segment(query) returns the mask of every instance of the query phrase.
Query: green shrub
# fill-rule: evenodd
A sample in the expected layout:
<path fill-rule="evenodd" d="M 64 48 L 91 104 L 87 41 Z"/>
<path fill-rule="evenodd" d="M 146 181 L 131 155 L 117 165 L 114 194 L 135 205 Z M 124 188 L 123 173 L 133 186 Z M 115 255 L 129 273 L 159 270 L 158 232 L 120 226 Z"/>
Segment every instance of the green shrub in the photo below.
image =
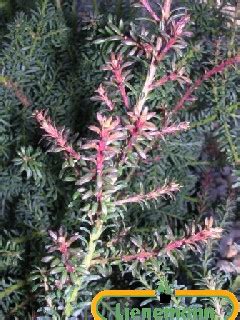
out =
<path fill-rule="evenodd" d="M 66 4 L 62 12 L 44 0 L 30 16 L 20 13 L 10 26 L 1 54 L 2 70 L 0 93 L 1 131 L 1 191 L 3 238 L 3 255 L 4 269 L 2 282 L 3 316 L 38 317 L 50 316 L 54 319 L 73 316 L 82 318 L 95 294 L 102 289 L 135 288 L 156 289 L 159 283 L 170 281 L 172 289 L 186 286 L 192 288 L 198 287 L 221 288 L 227 285 L 228 275 L 214 276 L 217 251 L 214 240 L 234 218 L 236 201 L 231 195 L 216 208 L 213 216 L 205 220 L 207 213 L 204 187 L 199 191 L 197 169 L 206 164 L 200 158 L 206 135 L 219 124 L 215 133 L 220 146 L 232 164 L 233 149 L 229 139 L 224 141 L 221 129 L 227 127 L 231 139 L 237 139 L 233 116 L 236 111 L 237 93 L 235 89 L 237 74 L 234 65 L 240 61 L 239 56 L 226 56 L 226 49 L 220 50 L 219 56 L 211 54 L 207 44 L 200 45 L 201 32 L 189 44 L 190 29 L 189 18 L 184 8 L 173 12 L 168 10 L 169 1 L 164 1 L 163 10 L 150 8 L 147 1 L 140 0 L 150 16 L 143 21 L 124 21 L 111 15 L 106 25 L 104 21 L 91 21 L 79 34 L 71 17 L 71 5 Z M 212 301 L 222 318 L 226 307 L 218 298 Z M 102 303 L 102 312 L 109 315 L 113 311 L 110 305 Z M 65 159 L 63 163 L 60 155 L 46 155 L 47 151 L 61 152 Z M 106 77 L 102 82 L 101 65 L 105 65 Z M 220 108 L 225 111 L 228 104 L 230 113 L 223 117 Z M 199 102 L 192 96 L 198 88 Z M 46 135 L 49 146 L 42 141 L 41 135 Z M 144 304 L 155 304 L 153 299 Z M 94 99 L 90 99 L 98 86 Z M 203 61 L 207 62 L 205 74 Z M 196 279 L 204 278 L 199 284 Z M 214 90 L 209 90 L 214 83 Z M 95 123 L 87 130 L 90 123 Z M 221 90 L 224 85 L 224 96 Z"/>

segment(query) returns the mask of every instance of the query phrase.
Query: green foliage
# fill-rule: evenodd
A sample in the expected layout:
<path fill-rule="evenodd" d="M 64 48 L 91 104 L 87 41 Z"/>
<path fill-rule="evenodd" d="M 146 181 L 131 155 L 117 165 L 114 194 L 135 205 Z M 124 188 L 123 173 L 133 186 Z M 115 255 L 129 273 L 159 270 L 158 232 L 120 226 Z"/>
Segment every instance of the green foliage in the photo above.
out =
<path fill-rule="evenodd" d="M 132 106 L 137 103 L 149 69 L 149 60 L 145 51 L 133 42 L 156 45 L 154 35 L 161 33 L 162 38 L 167 39 L 163 24 L 157 25 L 146 21 L 139 24 L 133 20 L 127 5 L 119 0 L 116 12 L 107 18 L 105 12 L 109 8 L 102 6 L 98 8 L 100 15 L 78 30 L 75 1 L 53 1 L 38 1 L 37 8 L 30 12 L 19 3 L 9 14 L 9 18 L 16 9 L 25 9 L 28 13 L 17 13 L 14 19 L 8 26 L 0 54 L 1 67 L 0 88 L 0 181 L 2 244 L 1 252 L 3 277 L 1 283 L 3 306 L 2 317 L 12 316 L 26 319 L 34 314 L 40 319 L 45 318 L 60 319 L 65 316 L 83 317 L 89 307 L 92 297 L 102 289 L 122 289 L 127 288 L 156 289 L 170 283 L 171 289 L 201 286 L 226 287 L 231 280 L 229 275 L 222 274 L 219 284 L 213 275 L 219 249 L 213 241 L 209 241 L 206 248 L 201 244 L 195 246 L 193 236 L 199 233 L 209 210 L 199 194 L 198 175 L 199 168 L 204 170 L 208 164 L 200 159 L 206 136 L 213 135 L 224 155 L 224 162 L 234 167 L 239 178 L 239 91 L 236 85 L 240 74 L 234 67 L 208 81 L 196 93 L 198 100 L 173 117 L 173 126 L 186 121 L 190 122 L 191 130 L 175 135 L 160 136 L 153 146 L 146 136 L 135 144 L 124 165 L 110 158 L 105 164 L 102 182 L 100 176 L 95 182 L 94 169 L 95 151 L 98 139 L 96 130 L 87 131 L 88 123 L 99 125 L 94 113 L 99 110 L 107 116 L 120 116 L 123 127 L 134 123 L 127 115 L 114 77 L 109 81 L 109 69 L 104 84 L 110 87 L 109 96 L 116 106 L 112 113 L 101 103 L 90 100 L 103 78 L 100 67 L 108 61 L 111 52 L 121 53 L 134 64 L 130 74 L 126 72 L 126 90 Z M 176 44 L 174 49 L 156 69 L 156 78 L 160 79 L 170 72 L 185 67 L 185 79 L 178 82 L 168 82 L 152 91 L 145 102 L 149 112 L 157 112 L 153 122 L 161 130 L 170 126 L 164 122 L 187 87 L 186 78 L 198 79 L 205 69 L 209 69 L 223 60 L 236 54 L 234 44 L 235 34 L 227 28 L 227 20 L 220 24 L 224 18 L 217 8 L 210 12 L 209 5 L 197 5 L 194 1 L 186 4 L 192 13 L 194 37 L 190 41 Z M 66 134 L 74 148 L 83 152 L 85 157 L 79 161 L 67 157 L 67 145 L 53 143 L 50 150 L 42 140 L 42 132 L 37 126 L 33 114 L 38 109 L 47 110 L 54 123 L 44 120 L 40 124 L 42 128 L 68 127 L 76 135 Z M 114 201 L 123 200 L 133 195 L 148 195 L 159 186 L 166 186 L 171 181 L 177 181 L 182 187 L 176 195 L 175 201 L 160 197 L 117 206 Z M 213 207 L 216 227 L 227 228 L 235 218 L 235 197 Z M 121 129 L 113 126 L 111 130 L 117 135 L 111 142 L 112 152 L 124 149 Z M 215 36 L 229 37 L 231 43 L 214 45 Z M 167 253 L 165 249 L 176 240 L 182 241 L 182 245 Z M 113 306 L 102 303 L 103 314 L 111 314 Z M 50 239 L 46 233 L 51 229 L 56 230 L 63 224 L 67 231 L 50 232 Z M 120 43 L 124 34 L 130 35 L 134 41 Z M 50 155 L 45 151 L 64 151 L 65 162 L 60 154 Z M 106 196 L 100 206 L 96 198 L 96 193 Z M 147 35 L 141 28 L 142 23 L 151 26 Z M 144 151 L 151 145 L 152 149 L 148 151 L 150 159 L 144 159 Z M 185 13 L 180 11 L 172 19 L 177 21 Z M 95 145 L 93 151 L 85 144 L 90 140 Z M 141 305 L 154 304 L 155 300 L 146 300 Z M 141 258 L 141 253 L 151 255 L 149 259 Z M 186 302 L 178 300 L 175 304 L 182 305 Z M 60 130 L 59 138 L 66 138 Z M 212 282 L 207 281 L 211 273 Z M 202 278 L 201 284 L 195 281 Z M 237 180 L 235 187 L 240 185 Z"/>
<path fill-rule="evenodd" d="M 37 10 L 30 14 L 18 13 L 13 22 L 8 27 L 0 55 L 1 64 L 0 91 L 1 136 L 0 141 L 0 172 L 1 224 L 1 229 L 6 228 L 10 232 L 2 234 L 3 242 L 3 248 L 1 254 L 4 264 L 8 263 L 8 268 L 4 268 L 2 284 L 4 288 L 14 288 L 20 294 L 8 295 L 4 311 L 15 310 L 16 314 L 25 318 L 25 309 L 31 305 L 31 293 L 28 287 L 23 284 L 28 283 L 28 278 L 34 264 L 38 265 L 43 247 L 42 235 L 51 226 L 58 226 L 63 218 L 67 207 L 68 200 L 72 193 L 71 183 L 63 183 L 57 178 L 61 167 L 61 160 L 56 157 L 49 157 L 43 152 L 47 148 L 43 145 L 39 148 L 40 132 L 36 127 L 32 114 L 36 107 L 47 107 L 56 123 L 63 125 L 67 123 L 69 127 L 74 127 L 75 121 L 86 126 L 87 113 L 82 112 L 83 120 L 77 121 L 76 117 L 80 109 L 79 100 L 85 88 L 79 88 L 78 76 L 82 69 L 88 75 L 92 65 L 84 63 L 83 58 L 77 56 L 78 42 L 74 43 L 71 32 L 61 12 L 57 11 L 48 1 L 41 1 Z M 12 233 L 22 234 L 27 238 L 20 244 L 15 244 L 12 238 Z M 16 307 L 23 296 L 26 298 L 25 303 L 17 309 Z M 20 281 L 22 285 L 18 287 L 11 287 Z M 35 232 L 40 232 L 40 237 Z"/>
<path fill-rule="evenodd" d="M 236 180 L 233 187 L 239 189 L 239 159 L 240 155 L 239 144 L 239 96 L 240 92 L 237 84 L 240 76 L 239 67 L 234 70 L 228 70 L 214 79 L 212 79 L 201 88 L 198 92 L 198 99 L 195 105 L 186 115 L 185 119 L 191 122 L 192 130 L 193 134 L 200 134 L 210 135 L 215 138 L 219 148 L 226 156 L 228 164 L 232 166 Z M 238 47 L 237 25 L 232 22 L 229 22 L 229 18 L 224 14 L 220 12 L 218 8 L 207 5 L 199 4 L 194 4 L 189 8 L 193 13 L 194 20 L 196 23 L 192 26 L 194 34 L 188 55 L 186 53 L 187 62 L 195 68 L 196 78 L 202 68 L 210 65 L 214 65 L 226 57 L 230 57 L 235 55 L 239 52 Z M 211 14 L 211 18 L 209 21 L 209 14 Z M 204 36 L 200 33 L 204 33 Z"/>

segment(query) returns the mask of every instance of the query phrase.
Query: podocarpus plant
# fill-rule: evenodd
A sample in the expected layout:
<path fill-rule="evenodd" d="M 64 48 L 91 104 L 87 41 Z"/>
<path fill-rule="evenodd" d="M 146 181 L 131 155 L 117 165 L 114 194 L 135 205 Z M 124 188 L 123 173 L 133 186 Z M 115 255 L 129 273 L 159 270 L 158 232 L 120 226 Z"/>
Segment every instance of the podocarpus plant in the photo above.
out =
<path fill-rule="evenodd" d="M 140 27 L 139 38 L 132 31 L 128 34 L 118 34 L 114 40 L 120 41 L 125 49 L 122 53 L 112 53 L 109 61 L 103 69 L 108 71 L 109 80 L 98 88 L 94 100 L 102 102 L 103 108 L 97 115 L 97 124 L 90 126 L 92 137 L 87 141 L 80 142 L 75 148 L 70 145 L 63 130 L 58 130 L 52 123 L 46 112 L 37 111 L 34 116 L 44 131 L 48 140 L 53 142 L 52 150 L 64 152 L 66 160 L 64 166 L 73 169 L 78 189 L 74 196 L 75 201 L 79 196 L 81 206 L 79 218 L 81 222 L 80 233 L 67 240 L 67 234 L 50 232 L 55 244 L 48 249 L 49 253 L 56 251 L 60 252 L 60 260 L 53 254 L 47 256 L 44 261 L 51 262 L 50 275 L 57 273 L 57 279 L 45 281 L 48 307 L 56 310 L 54 290 L 58 287 L 63 293 L 63 314 L 67 316 L 74 314 L 74 310 L 84 308 L 77 303 L 91 301 L 91 293 L 86 292 L 87 287 L 93 294 L 98 287 L 95 282 L 108 287 L 101 278 L 111 275 L 111 265 L 119 265 L 122 271 L 132 271 L 134 277 L 138 264 L 144 264 L 150 275 L 153 270 L 154 262 L 147 264 L 148 260 L 167 263 L 168 259 L 175 261 L 173 252 L 187 245 L 192 249 L 197 248 L 202 241 L 219 237 L 221 229 L 212 227 L 212 223 L 206 222 L 204 229 L 197 231 L 193 229 L 181 239 L 169 241 L 164 246 L 156 236 L 144 243 L 136 237 L 129 240 L 129 226 L 125 226 L 125 216 L 126 208 L 136 203 L 141 204 L 143 208 L 146 203 L 162 198 L 173 198 L 181 186 L 175 181 L 166 181 L 164 185 L 157 185 L 147 193 L 125 194 L 126 183 L 133 175 L 139 163 L 155 160 L 150 157 L 159 140 L 164 140 L 167 136 L 176 134 L 189 129 L 189 122 L 176 122 L 176 115 L 189 103 L 194 100 L 193 93 L 203 82 L 228 67 L 240 62 L 239 56 L 227 60 L 207 72 L 193 84 L 183 68 L 178 69 L 176 59 L 186 46 L 185 38 L 191 35 L 186 29 L 190 19 L 185 10 L 171 12 L 171 0 L 165 0 L 155 12 L 147 0 L 140 0 L 139 4 L 146 9 L 150 17 L 149 23 L 153 24 L 158 33 L 151 33 L 151 29 L 147 30 L 147 25 Z M 165 107 L 164 116 L 153 111 L 154 107 L 149 104 L 152 92 L 172 81 L 177 81 L 185 90 L 174 106 Z M 131 79 L 136 75 L 133 68 L 138 68 L 141 62 L 147 71 L 143 84 Z M 159 76 L 159 72 L 167 56 L 172 60 L 167 74 Z M 76 250 L 70 248 L 71 244 L 79 238 L 81 242 L 80 249 Z M 131 240 L 137 249 L 130 248 Z M 161 162 L 161 151 L 157 160 Z"/>
<path fill-rule="evenodd" d="M 98 88 L 94 100 L 102 102 L 102 109 L 97 114 L 97 124 L 88 127 L 93 135 L 86 141 L 80 141 L 74 148 L 69 142 L 65 131 L 57 129 L 44 111 L 35 111 L 34 116 L 44 131 L 48 140 L 53 142 L 52 150 L 64 153 L 66 160 L 63 168 L 72 174 L 70 178 L 79 186 L 73 200 L 80 208 L 77 219 L 80 223 L 79 233 L 69 238 L 61 229 L 58 233 L 50 231 L 54 244 L 48 248 L 48 255 L 44 258 L 44 262 L 51 262 L 49 269 L 40 269 L 47 307 L 49 314 L 60 313 L 68 317 L 78 310 L 86 308 L 94 293 L 103 288 L 114 287 L 114 283 L 109 282 L 113 273 L 113 269 L 116 264 L 122 277 L 127 272 L 131 272 L 134 280 L 139 280 L 144 287 L 154 287 L 158 279 L 162 276 L 161 265 L 171 265 L 180 249 L 186 246 L 200 249 L 199 244 L 207 240 L 219 237 L 221 229 L 213 227 L 211 219 L 207 220 L 203 229 L 196 230 L 192 226 L 186 235 L 176 240 L 165 227 L 162 240 L 159 233 L 154 233 L 150 230 L 141 238 L 131 225 L 126 225 L 129 221 L 127 215 L 129 207 L 140 204 L 143 212 L 148 204 L 153 202 L 160 211 L 163 202 L 159 202 L 159 198 L 173 198 L 180 188 L 178 182 L 173 180 L 169 181 L 167 171 L 162 178 L 167 181 L 161 185 L 156 185 L 150 190 L 143 186 L 138 192 L 130 193 L 127 185 L 137 173 L 136 169 L 146 164 L 161 160 L 160 142 L 165 141 L 171 136 L 189 129 L 189 122 L 177 122 L 179 112 L 189 103 L 194 100 L 193 93 L 204 81 L 240 61 L 239 56 L 227 60 L 207 72 L 193 84 L 183 68 L 178 69 L 176 60 L 186 45 L 184 38 L 191 35 L 186 29 L 190 19 L 185 10 L 171 13 L 171 1 L 167 0 L 155 12 L 147 0 L 138 1 L 147 11 L 151 18 L 146 25 L 127 33 L 118 33 L 113 39 L 122 42 L 122 53 L 113 53 L 104 68 L 108 73 L 109 79 Z M 181 97 L 173 97 L 174 106 L 166 106 L 162 103 L 161 113 L 151 102 L 151 95 L 169 82 L 176 82 L 184 89 Z M 23 97 L 18 88 L 11 81 L 4 84 L 14 90 L 19 97 Z M 137 78 L 140 72 L 147 72 L 143 82 Z M 77 241 L 81 242 L 77 249 L 71 245 Z M 147 31 L 148 24 L 153 24 L 154 34 L 151 25 Z M 163 75 L 164 68 L 169 71 Z"/>

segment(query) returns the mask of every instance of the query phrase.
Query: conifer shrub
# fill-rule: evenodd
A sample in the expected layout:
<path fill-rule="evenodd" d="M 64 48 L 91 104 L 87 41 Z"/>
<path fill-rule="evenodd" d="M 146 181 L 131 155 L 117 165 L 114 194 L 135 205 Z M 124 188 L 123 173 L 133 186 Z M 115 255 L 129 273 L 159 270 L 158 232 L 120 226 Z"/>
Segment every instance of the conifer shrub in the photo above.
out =
<path fill-rule="evenodd" d="M 172 0 L 166 0 L 153 7 L 148 0 L 138 0 L 135 4 L 145 10 L 144 19 L 127 22 L 111 17 L 104 28 L 96 30 L 93 38 L 99 38 L 92 44 L 85 44 L 91 51 L 90 56 L 100 56 L 97 64 L 108 56 L 101 69 L 104 74 L 103 81 L 99 81 L 100 72 L 88 73 L 81 63 L 83 86 L 79 96 L 89 95 L 94 79 L 98 86 L 91 101 L 85 104 L 89 107 L 93 105 L 96 112 L 88 129 L 80 139 L 79 133 L 83 132 L 72 114 L 71 98 L 76 99 L 75 92 L 78 88 L 76 76 L 67 58 L 69 33 L 60 13 L 46 3 L 29 21 L 25 15 L 20 16 L 18 24 L 23 24 L 30 34 L 23 39 L 9 35 L 12 42 L 6 46 L 4 53 L 4 73 L 1 79 L 3 123 L 3 167 L 5 174 L 1 178 L 11 192 L 2 191 L 1 195 L 7 205 L 3 209 L 10 220 L 4 226 L 9 228 L 13 212 L 17 220 L 14 232 L 6 233 L 5 253 L 13 252 L 11 259 L 7 254 L 5 278 L 2 282 L 4 290 L 0 296 L 4 302 L 4 313 L 27 317 L 30 307 L 34 318 L 41 319 L 84 318 L 84 314 L 90 316 L 89 305 L 94 295 L 102 289 L 156 289 L 160 282 L 169 282 L 172 288 L 219 288 L 226 285 L 227 275 L 214 275 L 217 252 L 216 242 L 229 222 L 234 219 L 235 206 L 234 195 L 230 192 L 225 203 L 217 207 L 214 213 L 206 216 L 206 185 L 202 184 L 196 201 L 197 176 L 193 171 L 197 167 L 204 140 L 198 131 L 192 131 L 192 107 L 196 104 L 196 91 L 228 70 L 236 77 L 236 66 L 240 61 L 240 55 L 231 56 L 215 64 L 209 64 L 205 71 L 193 76 L 191 64 L 185 64 L 186 52 L 192 33 L 190 29 L 191 18 L 185 8 L 171 10 Z M 208 302 L 214 305 L 220 317 L 224 316 L 226 307 L 219 298 Z M 40 241 L 31 243 L 40 249 L 30 248 L 21 262 L 25 240 L 35 241 L 38 236 Z M 20 47 L 22 65 L 10 65 L 9 60 Z M 109 318 L 113 311 L 111 305 L 102 302 L 102 313 Z M 11 188 L 12 176 L 19 182 L 19 189 Z M 142 305 L 157 303 L 156 299 L 142 301 Z M 12 146 L 11 136 L 15 137 L 16 145 Z M 63 127 L 71 128 L 76 137 Z M 29 36 L 36 40 L 32 46 Z M 51 66 L 49 73 L 43 66 Z M 48 155 L 47 150 L 58 154 Z M 186 301 L 176 301 L 183 306 Z M 87 66 L 92 61 L 85 59 Z M 27 235 L 18 235 L 27 230 Z M 28 306 L 25 312 L 21 306 Z M 89 81 L 84 82 L 85 74 Z"/>

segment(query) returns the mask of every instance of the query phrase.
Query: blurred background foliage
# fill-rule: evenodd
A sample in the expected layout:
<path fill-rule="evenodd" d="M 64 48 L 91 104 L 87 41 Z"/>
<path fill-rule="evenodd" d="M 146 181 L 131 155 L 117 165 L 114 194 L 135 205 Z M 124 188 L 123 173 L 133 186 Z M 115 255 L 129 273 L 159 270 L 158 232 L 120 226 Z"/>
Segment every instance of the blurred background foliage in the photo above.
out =
<path fill-rule="evenodd" d="M 73 199 L 75 187 L 73 182 L 59 179 L 62 163 L 60 155 L 45 154 L 46 146 L 40 141 L 41 133 L 30 115 L 36 108 L 47 109 L 56 125 L 68 127 L 75 135 L 70 136 L 73 141 L 87 136 L 87 127 L 94 119 L 94 115 L 100 106 L 89 101 L 102 79 L 100 67 L 107 59 L 109 53 L 118 48 L 114 41 L 106 41 L 99 46 L 93 40 L 114 35 L 122 19 L 127 30 L 134 13 L 130 10 L 128 1 L 115 1 L 115 5 L 106 0 L 101 3 L 94 1 L 83 13 L 81 1 L 61 0 L 0 0 L 0 84 L 7 80 L 17 84 L 32 103 L 26 109 L 13 91 L 3 85 L 0 86 L 0 182 L 1 268 L 2 277 L 0 298 L 3 302 L 0 317 L 4 319 L 41 319 L 44 296 L 39 280 L 39 274 L 44 278 L 41 260 L 45 252 L 45 245 L 49 244 L 46 230 L 59 228 L 63 224 L 69 232 L 78 231 L 79 199 Z M 146 231 L 161 223 L 161 228 L 170 225 L 177 236 L 180 225 L 184 226 L 189 220 L 199 222 L 207 216 L 213 215 L 217 224 L 227 228 L 238 219 L 239 205 L 237 201 L 240 184 L 240 158 L 239 79 L 239 70 L 228 70 L 205 84 L 197 93 L 198 99 L 191 109 L 181 114 L 180 118 L 191 122 L 192 130 L 173 140 L 169 139 L 162 147 L 163 157 L 160 162 L 148 165 L 136 172 L 138 184 L 133 178 L 129 183 L 129 190 L 138 191 L 139 181 L 148 188 L 158 181 L 158 177 L 176 178 L 184 187 L 174 203 L 162 202 L 160 214 L 158 208 L 150 208 L 140 215 L 137 206 L 128 211 L 129 224 L 135 225 L 135 233 L 144 237 Z M 193 79 L 198 77 L 204 70 L 239 52 L 238 13 L 232 20 L 222 10 L 226 3 L 222 3 L 217 7 L 215 2 L 184 1 L 177 1 L 190 11 L 193 22 L 191 26 L 194 35 L 186 52 L 178 63 L 184 65 Z M 208 250 L 196 258 L 186 255 L 172 279 L 177 280 L 182 284 L 192 286 L 196 278 L 207 280 L 214 267 L 219 253 L 218 246 L 209 246 Z M 155 108 L 162 100 L 171 105 L 175 87 L 167 85 L 151 98 Z M 238 287 L 229 273 L 222 273 L 220 285 L 213 276 L 216 285 L 228 287 L 232 285 L 237 294 Z M 141 271 L 136 269 L 136 278 L 146 287 L 148 276 L 154 284 L 158 277 L 150 273 L 144 278 Z M 206 175 L 214 176 L 214 182 L 205 189 L 204 182 Z M 141 170 L 148 170 L 148 178 L 141 182 Z M 207 281 L 202 281 L 201 286 L 211 286 Z M 136 69 L 136 74 L 142 78 L 141 70 Z M 61 300 L 61 294 L 57 292 L 55 299 Z M 111 281 L 116 284 L 118 272 Z M 199 267 L 196 271 L 192 266 L 197 262 Z M 231 1 L 232 6 L 237 6 L 237 1 Z"/>

